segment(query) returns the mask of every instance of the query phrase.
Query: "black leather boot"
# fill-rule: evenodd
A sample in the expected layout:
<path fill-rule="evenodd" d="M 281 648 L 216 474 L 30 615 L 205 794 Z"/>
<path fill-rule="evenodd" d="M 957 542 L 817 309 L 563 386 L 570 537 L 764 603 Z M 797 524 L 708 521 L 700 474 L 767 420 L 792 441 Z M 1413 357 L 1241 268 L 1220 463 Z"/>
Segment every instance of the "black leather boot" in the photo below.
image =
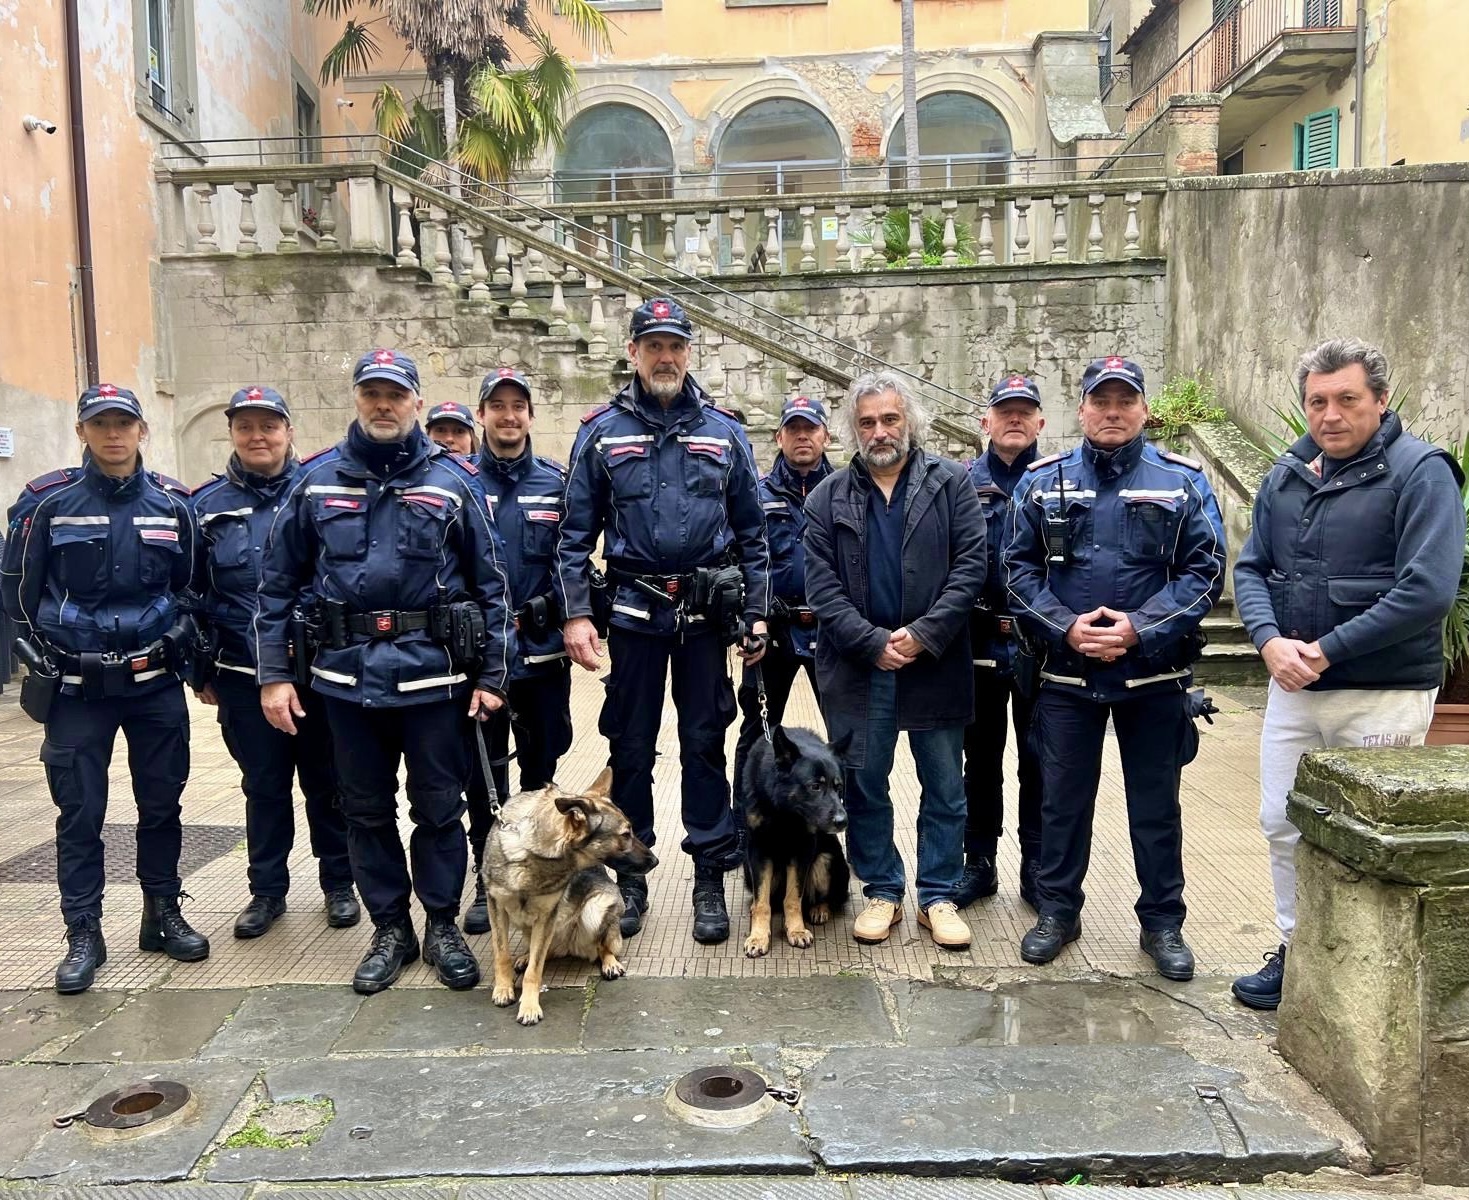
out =
<path fill-rule="evenodd" d="M 250 939 L 258 937 L 266 933 L 276 919 L 288 910 L 284 898 L 274 897 L 252 896 L 250 901 L 237 917 L 233 929 L 234 937 L 238 939 Z"/>
<path fill-rule="evenodd" d="M 998 890 L 998 877 L 996 865 L 993 857 L 975 855 L 966 857 L 965 865 L 953 893 L 953 902 L 960 908 L 966 907 L 980 899 L 995 895 Z"/>
<path fill-rule="evenodd" d="M 694 918 L 692 935 L 695 941 L 704 944 L 716 944 L 724 942 L 729 937 L 730 923 L 724 892 L 724 873 L 721 869 L 696 866 L 692 902 Z"/>
<path fill-rule="evenodd" d="M 361 915 L 360 905 L 351 885 L 327 891 L 324 895 L 324 906 L 326 914 L 327 926 L 334 928 L 345 928 L 358 925 Z"/>
<path fill-rule="evenodd" d="M 409 918 L 405 918 L 376 925 L 370 947 L 354 974 L 353 989 L 360 994 L 375 994 L 391 986 L 400 976 L 405 967 L 417 960 L 420 954 L 420 947 Z"/>
<path fill-rule="evenodd" d="M 180 911 L 180 900 L 186 893 L 173 896 L 145 895 L 139 938 L 139 948 L 144 951 L 161 952 L 178 961 L 189 962 L 206 959 L 211 951 L 208 938 L 192 928 Z"/>
<path fill-rule="evenodd" d="M 93 916 L 82 916 L 67 925 L 68 952 L 55 969 L 55 988 L 58 993 L 66 995 L 84 992 L 93 984 L 96 969 L 107 962 L 107 953 L 99 919 Z"/>
<path fill-rule="evenodd" d="M 1065 945 L 1078 939 L 1081 932 L 1081 923 L 1079 917 L 1070 923 L 1057 916 L 1041 914 L 1036 925 L 1022 937 L 1020 949 L 1022 959 L 1027 963 L 1038 964 L 1048 963 L 1056 958 Z"/>
<path fill-rule="evenodd" d="M 462 990 L 474 987 L 480 980 L 480 969 L 475 957 L 464 941 L 452 914 L 429 915 L 426 923 L 423 944 L 424 961 L 434 967 L 440 982 L 454 990 Z"/>
<path fill-rule="evenodd" d="M 1184 939 L 1180 927 L 1175 927 L 1156 931 L 1142 930 L 1140 934 L 1140 949 L 1154 960 L 1161 975 L 1165 978 L 1176 981 L 1187 981 L 1193 978 L 1195 971 L 1194 955 Z"/>
<path fill-rule="evenodd" d="M 474 901 L 466 912 L 463 923 L 464 932 L 470 934 L 487 934 L 491 929 L 486 892 L 482 876 L 477 871 L 476 876 Z"/>
<path fill-rule="evenodd" d="M 620 930 L 624 938 L 632 937 L 642 929 L 648 905 L 648 887 L 646 875 L 631 875 L 618 872 L 617 882 L 624 904 L 624 912 L 620 921 Z"/>
<path fill-rule="evenodd" d="M 1039 895 L 1036 881 L 1039 869 L 1038 854 L 1028 855 L 1023 848 L 1020 871 L 1019 896 L 1022 901 L 1034 910 L 1038 910 Z"/>

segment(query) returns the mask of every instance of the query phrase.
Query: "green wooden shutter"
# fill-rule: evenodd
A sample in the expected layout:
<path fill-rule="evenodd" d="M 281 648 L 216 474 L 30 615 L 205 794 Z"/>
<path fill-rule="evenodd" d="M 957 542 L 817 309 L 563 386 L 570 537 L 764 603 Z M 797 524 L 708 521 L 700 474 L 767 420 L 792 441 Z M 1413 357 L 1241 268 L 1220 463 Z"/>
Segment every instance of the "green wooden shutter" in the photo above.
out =
<path fill-rule="evenodd" d="M 1342 7 L 1341 0 L 1305 0 L 1303 16 L 1303 25 L 1307 28 L 1323 28 L 1340 26 L 1342 19 Z"/>
<path fill-rule="evenodd" d="M 1302 124 L 1297 125 L 1296 170 L 1335 169 L 1338 164 L 1339 109 L 1335 108 L 1308 115 Z"/>

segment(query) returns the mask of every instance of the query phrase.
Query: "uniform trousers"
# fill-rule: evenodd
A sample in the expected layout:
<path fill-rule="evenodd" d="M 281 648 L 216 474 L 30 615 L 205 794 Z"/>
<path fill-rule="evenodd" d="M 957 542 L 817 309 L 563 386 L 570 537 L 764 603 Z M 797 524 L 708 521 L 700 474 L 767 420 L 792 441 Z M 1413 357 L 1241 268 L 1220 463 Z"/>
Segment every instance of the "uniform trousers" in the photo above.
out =
<path fill-rule="evenodd" d="M 462 819 L 465 808 L 463 793 L 468 774 L 468 746 L 463 724 L 468 706 L 468 695 L 451 700 L 394 708 L 369 707 L 328 696 L 324 698 L 335 756 L 353 874 L 364 904 L 376 925 L 406 919 L 412 892 L 428 914 L 457 916 L 467 869 L 467 845 Z M 406 766 L 409 815 L 414 826 L 406 858 L 397 825 L 398 768 L 401 760 Z"/>
<path fill-rule="evenodd" d="M 510 798 L 507 755 L 510 735 L 514 735 L 516 760 L 519 766 L 518 791 L 538 790 L 552 783 L 559 759 L 570 747 L 573 734 L 570 715 L 570 665 L 563 661 L 524 678 L 511 680 L 507 686 L 508 705 L 494 713 L 482 727 L 492 772 L 501 797 Z M 491 824 L 491 800 L 480 763 L 473 720 L 468 725 L 470 768 L 466 797 L 468 806 L 470 844 L 476 869 L 481 865 Z"/>
<path fill-rule="evenodd" d="M 1083 883 L 1089 865 L 1096 798 L 1100 780 L 1103 743 L 1109 712 L 1118 743 L 1124 778 L 1128 824 L 1140 894 L 1135 909 L 1142 928 L 1154 931 L 1183 925 L 1184 917 L 1181 811 L 1179 801 L 1181 758 L 1188 720 L 1183 690 L 1159 692 L 1108 703 L 1043 685 L 1037 702 L 1032 729 L 1042 773 L 1042 842 L 1036 881 L 1039 913 L 1071 922 L 1080 914 L 1085 898 Z"/>
<path fill-rule="evenodd" d="M 637 633 L 613 626 L 609 639 L 611 666 L 599 727 L 609 744 L 613 772 L 612 799 L 629 818 L 638 837 L 650 847 L 655 843 L 652 783 L 657 740 L 662 718 L 665 688 L 670 671 L 680 750 L 682 813 L 685 836 L 681 847 L 702 867 L 727 870 L 738 862 L 739 848 L 726 773 L 725 734 L 737 711 L 724 644 L 716 631 L 664 636 Z"/>
<path fill-rule="evenodd" d="M 58 693 L 52 704 L 40 753 L 51 796 L 57 808 L 56 829 L 57 870 L 62 912 L 67 924 L 85 916 L 101 918 L 105 885 L 103 827 L 108 803 L 108 772 L 118 729 L 127 740 L 129 769 L 137 812 L 136 839 L 136 874 L 145 895 L 174 896 L 182 889 L 179 870 L 182 836 L 180 797 L 189 773 L 189 718 L 181 682 L 132 696 L 92 699 Z"/>
<path fill-rule="evenodd" d="M 1286 816 L 1287 797 L 1303 753 L 1320 748 L 1422 746 L 1432 719 L 1437 689 L 1339 689 L 1287 692 L 1271 680 L 1260 743 L 1261 793 L 1260 824 L 1269 844 L 1277 923 L 1283 942 L 1289 942 L 1296 919 L 1295 851 L 1301 832 Z"/>
<path fill-rule="evenodd" d="M 242 773 L 249 864 L 247 876 L 251 895 L 284 899 L 290 887 L 288 860 L 295 838 L 294 776 L 300 782 L 311 849 L 318 862 L 318 881 L 324 893 L 352 885 L 345 819 L 341 810 L 322 696 L 308 689 L 297 689 L 307 717 L 297 720 L 298 733 L 293 737 L 269 725 L 260 706 L 260 689 L 251 675 L 221 668 L 214 681 L 218 719 L 225 744 Z"/>
<path fill-rule="evenodd" d="M 1013 677 L 990 668 L 975 669 L 975 717 L 964 733 L 964 783 L 967 805 L 965 852 L 968 857 L 994 859 L 1003 828 L 1004 794 L 1004 758 L 1007 741 L 1007 722 L 1014 726 L 1018 762 L 1018 785 L 1017 833 L 1023 860 L 1033 860 L 1039 853 L 1041 834 L 1041 764 L 1029 737 L 1036 701 L 1021 694 Z"/>

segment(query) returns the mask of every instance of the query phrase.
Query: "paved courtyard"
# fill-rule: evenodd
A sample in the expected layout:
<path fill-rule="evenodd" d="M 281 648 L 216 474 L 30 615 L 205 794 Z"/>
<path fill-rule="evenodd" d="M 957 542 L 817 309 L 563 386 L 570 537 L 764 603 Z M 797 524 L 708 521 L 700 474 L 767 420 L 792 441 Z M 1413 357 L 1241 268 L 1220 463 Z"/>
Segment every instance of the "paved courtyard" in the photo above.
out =
<path fill-rule="evenodd" d="M 975 936 L 969 952 L 939 952 L 916 924 L 910 895 L 903 922 L 883 947 L 860 947 L 849 934 L 859 889 L 842 917 L 816 932 L 814 947 L 797 951 L 777 936 L 768 957 L 750 961 L 740 951 L 748 925 L 748 903 L 738 873 L 728 876 L 734 935 L 723 946 L 701 947 L 690 938 L 691 861 L 677 850 L 679 772 L 673 710 L 666 705 L 655 787 L 662 864 L 651 877 L 652 911 L 643 933 L 630 941 L 626 959 L 631 975 L 658 977 L 744 977 L 826 975 L 857 971 L 924 980 L 945 968 L 982 968 L 1001 978 L 1063 978 L 1098 972 L 1122 976 L 1151 975 L 1151 963 L 1138 952 L 1133 903 L 1136 893 L 1116 746 L 1108 740 L 1082 938 L 1047 969 L 1027 968 L 1018 957 L 1018 941 L 1033 917 L 1015 896 L 1019 851 L 1010 828 L 1001 849 L 1001 893 L 966 910 Z M 246 899 L 243 801 L 238 774 L 220 739 L 212 710 L 195 703 L 192 710 L 193 771 L 184 795 L 186 913 L 213 941 L 210 960 L 186 965 L 137 951 L 135 933 L 142 900 L 132 875 L 132 807 L 119 738 L 110 811 L 109 885 L 105 922 L 110 960 L 97 979 L 101 988 L 216 988 L 346 982 L 368 939 L 367 925 L 346 931 L 326 929 L 304 831 L 298 832 L 289 912 L 266 937 L 248 943 L 230 937 L 233 918 Z M 1253 696 L 1219 695 L 1222 712 L 1203 733 L 1201 755 L 1183 774 L 1188 935 L 1202 976 L 1250 970 L 1274 939 L 1267 858 L 1256 826 L 1259 716 Z M 53 813 L 37 754 L 42 731 L 19 711 L 12 687 L 0 701 L 0 989 L 46 986 L 64 945 L 54 882 Z M 585 786 L 605 762 L 605 743 L 596 730 L 602 678 L 577 670 L 573 697 L 576 740 L 558 773 L 563 786 Z M 911 877 L 918 789 L 911 762 L 902 751 L 894 777 L 900 847 Z M 804 678 L 794 691 L 787 723 L 821 727 Z M 548 985 L 571 985 L 587 979 L 591 966 L 563 962 L 547 972 Z M 438 986 L 421 963 L 406 973 L 400 986 Z M 483 960 L 488 953 L 488 935 L 470 940 Z"/>

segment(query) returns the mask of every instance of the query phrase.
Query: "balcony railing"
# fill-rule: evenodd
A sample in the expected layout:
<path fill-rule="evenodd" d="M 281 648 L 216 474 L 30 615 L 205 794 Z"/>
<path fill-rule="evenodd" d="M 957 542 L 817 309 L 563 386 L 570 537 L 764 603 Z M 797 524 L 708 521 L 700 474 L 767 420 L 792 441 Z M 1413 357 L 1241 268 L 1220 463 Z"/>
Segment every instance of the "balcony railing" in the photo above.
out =
<path fill-rule="evenodd" d="M 1137 94 L 1127 109 L 1126 130 L 1132 134 L 1149 123 L 1172 95 L 1217 92 L 1286 33 L 1350 27 L 1352 23 L 1346 17 L 1348 6 L 1338 0 L 1243 0 L 1195 41 L 1166 72 Z"/>

